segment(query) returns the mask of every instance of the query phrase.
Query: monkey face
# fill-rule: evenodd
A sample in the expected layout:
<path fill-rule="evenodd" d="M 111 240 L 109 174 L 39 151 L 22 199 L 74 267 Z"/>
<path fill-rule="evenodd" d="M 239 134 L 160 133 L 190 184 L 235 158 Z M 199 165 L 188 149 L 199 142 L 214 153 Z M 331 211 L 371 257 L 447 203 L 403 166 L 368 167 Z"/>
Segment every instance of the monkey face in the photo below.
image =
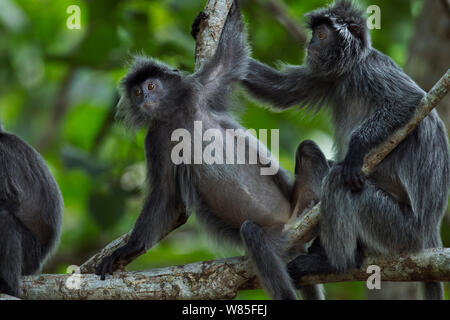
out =
<path fill-rule="evenodd" d="M 323 69 L 324 65 L 328 63 L 332 59 L 334 50 L 336 46 L 336 34 L 335 30 L 331 27 L 325 24 L 321 24 L 313 29 L 313 34 L 307 49 L 308 57 L 308 62 L 313 65 L 318 69 Z"/>
<path fill-rule="evenodd" d="M 320 54 L 321 51 L 326 50 L 329 46 L 334 44 L 335 37 L 335 33 L 333 29 L 325 24 L 322 24 L 314 28 L 313 32 L 312 37 L 308 46 L 308 54 Z"/>
<path fill-rule="evenodd" d="M 145 114 L 150 115 L 157 110 L 161 103 L 163 96 L 163 84 L 159 79 L 149 78 L 143 82 L 132 87 L 129 93 L 129 96 L 133 104 L 137 107 L 139 111 Z"/>
<path fill-rule="evenodd" d="M 307 57 L 306 62 L 312 69 L 323 75 L 328 75 L 339 74 L 349 67 L 348 60 L 343 58 L 346 56 L 346 51 L 343 46 L 345 43 L 335 28 L 327 24 L 321 24 L 313 28 L 313 34 L 307 49 Z"/>

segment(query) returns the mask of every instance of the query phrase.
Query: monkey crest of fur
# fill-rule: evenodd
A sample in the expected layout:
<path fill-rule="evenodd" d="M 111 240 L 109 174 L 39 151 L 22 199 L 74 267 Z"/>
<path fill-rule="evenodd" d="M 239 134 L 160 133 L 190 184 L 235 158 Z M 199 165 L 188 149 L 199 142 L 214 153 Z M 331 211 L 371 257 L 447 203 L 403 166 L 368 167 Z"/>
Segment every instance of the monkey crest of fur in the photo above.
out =
<path fill-rule="evenodd" d="M 332 6 L 326 8 L 322 8 L 306 14 L 307 24 L 311 30 L 320 25 L 325 24 L 333 28 L 336 32 L 338 40 L 336 46 L 326 51 L 320 58 L 320 64 L 309 58 L 309 62 L 314 68 L 330 74 L 340 75 L 346 72 L 352 68 L 354 64 L 360 62 L 371 48 L 371 42 L 368 27 L 367 29 L 366 20 L 363 11 L 353 4 L 353 2 L 348 0 L 339 0 Z"/>

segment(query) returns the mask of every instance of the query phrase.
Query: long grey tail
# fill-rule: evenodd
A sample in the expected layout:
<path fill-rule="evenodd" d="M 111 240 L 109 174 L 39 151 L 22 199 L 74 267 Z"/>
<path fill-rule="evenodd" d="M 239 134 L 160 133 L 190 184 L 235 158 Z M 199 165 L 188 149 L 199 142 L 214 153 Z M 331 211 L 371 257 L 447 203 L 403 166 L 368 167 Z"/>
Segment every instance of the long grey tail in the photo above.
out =
<path fill-rule="evenodd" d="M 442 283 L 440 282 L 424 282 L 424 298 L 427 300 L 443 300 L 444 296 L 444 292 Z"/>
<path fill-rule="evenodd" d="M 319 284 L 321 285 L 316 285 L 300 286 L 299 289 L 303 300 L 324 300 L 325 296 L 324 292 L 323 285 Z"/>
<path fill-rule="evenodd" d="M 296 300 L 297 296 L 291 279 L 287 271 L 286 265 L 282 259 L 277 253 L 277 247 L 260 226 L 250 221 L 243 222 L 240 232 L 242 240 L 246 248 L 248 256 L 253 263 L 262 285 L 273 299 L 278 300 Z"/>

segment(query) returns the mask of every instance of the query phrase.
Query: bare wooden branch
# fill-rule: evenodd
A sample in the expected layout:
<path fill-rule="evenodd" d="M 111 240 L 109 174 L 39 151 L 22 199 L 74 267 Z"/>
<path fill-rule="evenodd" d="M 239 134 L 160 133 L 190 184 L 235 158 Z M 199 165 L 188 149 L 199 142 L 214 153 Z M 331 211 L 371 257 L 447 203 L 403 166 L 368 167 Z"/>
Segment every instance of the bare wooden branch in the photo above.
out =
<path fill-rule="evenodd" d="M 22 299 L 172 299 L 229 299 L 234 298 L 239 290 L 243 290 L 260 288 L 258 281 L 244 257 L 229 258 L 149 270 L 142 272 L 126 272 L 118 271 L 113 276 L 109 276 L 103 281 L 97 276 L 90 274 L 52 275 L 40 275 L 23 277 L 22 284 Z M 366 281 L 370 275 L 366 271 L 368 265 L 376 265 L 381 268 L 381 281 L 450 281 L 450 248 L 441 249 L 426 250 L 415 254 L 386 257 L 368 257 L 360 269 L 343 274 L 314 275 L 303 277 L 299 284 L 303 285 L 333 282 L 354 281 Z"/>
<path fill-rule="evenodd" d="M 432 111 L 448 92 L 450 87 L 450 68 L 447 71 L 422 100 L 417 109 L 415 114 L 408 124 L 398 130 L 385 142 L 380 146 L 371 151 L 366 157 L 363 168 L 363 172 L 367 175 L 393 150 L 407 137 L 409 133 L 413 131 L 426 116 Z"/>
<path fill-rule="evenodd" d="M 195 69 L 199 69 L 201 65 L 213 55 L 217 47 L 220 36 L 230 8 L 234 0 L 209 0 L 206 5 L 203 12 L 205 13 L 208 18 L 201 23 L 199 32 L 196 38 L 195 61 Z"/>

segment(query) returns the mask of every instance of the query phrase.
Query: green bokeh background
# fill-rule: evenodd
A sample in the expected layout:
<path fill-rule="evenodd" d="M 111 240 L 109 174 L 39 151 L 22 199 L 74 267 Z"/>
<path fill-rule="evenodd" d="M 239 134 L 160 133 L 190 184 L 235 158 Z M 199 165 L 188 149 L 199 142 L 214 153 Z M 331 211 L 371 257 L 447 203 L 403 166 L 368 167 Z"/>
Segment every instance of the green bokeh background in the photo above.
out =
<path fill-rule="evenodd" d="M 64 273 L 69 265 L 79 265 L 110 241 L 131 229 L 141 208 L 145 194 L 145 168 L 143 146 L 145 132 L 130 133 L 113 121 L 114 107 L 117 101 L 117 83 L 126 71 L 124 66 L 131 53 L 143 53 L 171 64 L 176 68 L 192 72 L 194 64 L 194 42 L 189 33 L 192 21 L 205 4 L 204 0 L 166 0 L 160 1 L 138 0 L 84 0 L 0 0 L 0 116 L 5 127 L 23 138 L 43 154 L 63 193 L 65 204 L 62 239 L 58 250 L 45 267 L 43 272 Z M 276 113 L 263 108 L 239 90 L 236 100 L 242 106 L 234 113 L 245 127 L 257 129 L 280 128 L 280 159 L 282 166 L 293 172 L 295 147 L 304 139 L 314 139 L 325 150 L 328 156 L 332 157 L 332 141 L 329 115 L 325 109 L 316 114 L 305 111 L 291 110 Z M 129 266 L 128 270 L 139 270 L 167 266 L 242 254 L 240 250 L 219 246 L 205 234 L 193 215 L 187 223 Z M 303 60 L 303 49 L 275 19 L 270 11 L 254 1 L 241 1 L 247 24 L 254 57 L 271 65 L 281 61 L 293 64 L 301 64 Z M 414 25 L 422 5 L 422 0 L 360 1 L 362 5 L 375 4 L 380 6 L 382 14 L 382 29 L 372 31 L 373 46 L 390 56 L 401 65 L 405 63 Z M 364 283 L 326 284 L 329 299 L 361 299 L 365 297 Z M 288 13 L 303 27 L 303 14 L 328 2 L 320 0 L 310 1 L 285 0 Z M 81 7 L 81 30 L 70 30 L 65 26 L 69 15 L 66 10 L 72 3 Z M 239 292 L 238 299 L 267 298 L 261 290 Z M 442 228 L 446 246 L 450 245 L 449 225 L 447 220 Z"/>

